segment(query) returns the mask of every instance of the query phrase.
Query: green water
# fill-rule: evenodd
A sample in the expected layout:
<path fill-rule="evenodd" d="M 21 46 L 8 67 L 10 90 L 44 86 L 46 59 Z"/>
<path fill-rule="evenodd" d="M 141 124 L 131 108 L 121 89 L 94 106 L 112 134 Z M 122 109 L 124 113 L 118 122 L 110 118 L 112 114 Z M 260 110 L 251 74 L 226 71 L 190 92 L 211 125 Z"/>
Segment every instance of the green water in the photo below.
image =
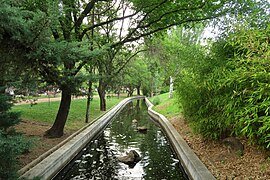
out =
<path fill-rule="evenodd" d="M 135 180 L 139 179 L 152 180 L 177 180 L 186 179 L 184 174 L 181 170 L 179 163 L 171 149 L 168 141 L 159 127 L 151 120 L 147 113 L 147 107 L 143 101 L 135 101 L 130 103 L 122 110 L 120 114 L 116 116 L 110 125 L 94 140 L 89 143 L 75 160 L 66 167 L 55 179 L 78 179 L 113 180 L 119 179 L 124 180 L 128 179 Z M 130 167 L 127 165 L 118 161 L 117 157 L 124 156 L 131 150 L 134 150 L 138 152 L 142 159 L 134 167 Z M 148 128 L 147 133 L 140 133 L 135 130 L 140 126 L 144 126 Z M 138 122 L 136 123 L 132 122 L 135 118 Z"/>

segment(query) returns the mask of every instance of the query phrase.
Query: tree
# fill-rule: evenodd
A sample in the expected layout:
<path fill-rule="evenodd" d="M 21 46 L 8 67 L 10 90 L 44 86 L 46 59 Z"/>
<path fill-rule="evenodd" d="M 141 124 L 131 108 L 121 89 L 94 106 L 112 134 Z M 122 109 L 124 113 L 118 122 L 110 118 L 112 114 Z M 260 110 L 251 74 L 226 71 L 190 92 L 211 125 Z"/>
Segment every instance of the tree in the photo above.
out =
<path fill-rule="evenodd" d="M 59 109 L 54 124 L 47 132 L 48 136 L 57 137 L 62 136 L 65 124 L 69 111 L 71 100 L 71 95 L 76 89 L 82 80 L 82 78 L 79 73 L 83 66 L 84 66 L 95 57 L 108 52 L 110 56 L 119 51 L 125 44 L 136 41 L 160 31 L 176 25 L 200 21 L 214 18 L 237 9 L 236 4 L 243 1 L 241 0 L 234 2 L 224 0 L 217 3 L 213 0 L 205 2 L 191 1 L 178 1 L 174 2 L 167 0 L 146 1 L 138 0 L 122 1 L 92 0 L 88 2 L 72 0 L 64 0 L 59 2 L 51 0 L 43 1 L 36 0 L 26 1 L 19 1 L 13 0 L 7 3 L 3 1 L 10 11 L 4 14 L 8 21 L 1 17 L 1 31 L 4 35 L 0 42 L 7 44 L 13 44 L 7 48 L 23 50 L 26 61 L 25 62 L 35 68 L 46 82 L 50 84 L 56 85 L 62 90 L 62 95 Z M 119 21 L 121 25 L 117 35 L 118 38 L 104 43 L 102 47 L 95 47 L 93 50 L 89 49 L 93 40 L 89 34 L 93 29 L 97 32 L 102 33 L 98 30 L 103 26 L 113 24 L 114 27 Z M 87 22 L 88 16 L 96 5 L 104 6 L 107 9 L 94 16 L 101 16 L 100 20 L 93 25 Z M 126 29 L 123 24 L 130 24 Z M 17 48 L 11 48 L 12 46 Z"/>
<path fill-rule="evenodd" d="M 179 75 L 183 61 L 180 59 L 186 58 L 187 55 L 184 49 L 188 46 L 192 46 L 198 44 L 201 40 L 200 36 L 201 36 L 204 29 L 203 24 L 198 23 L 191 28 L 186 28 L 183 26 L 179 26 L 171 28 L 155 37 L 147 43 L 149 51 L 147 56 L 153 61 L 157 63 L 160 68 L 160 74 L 163 78 L 160 79 L 163 80 L 165 85 L 169 86 L 169 97 L 172 97 L 173 85 L 173 80 Z"/>
<path fill-rule="evenodd" d="M 84 80 L 85 78 L 79 73 L 83 66 L 101 53 L 99 52 L 89 50 L 90 44 L 91 44 L 87 38 L 80 37 L 80 28 L 82 25 L 82 19 L 89 13 L 94 6 L 96 1 L 87 4 L 85 11 L 81 12 L 77 11 L 79 7 L 75 6 L 75 1 L 68 0 L 66 1 L 62 1 L 60 10 L 57 2 L 50 1 L 46 4 L 48 8 L 44 8 L 43 4 L 37 2 L 37 6 L 33 9 L 42 10 L 47 15 L 50 20 L 47 25 L 45 25 L 48 35 L 51 34 L 52 37 L 39 43 L 35 48 L 35 52 L 30 52 L 30 60 L 46 82 L 53 85 L 57 85 L 62 92 L 61 100 L 58 112 L 54 124 L 46 133 L 48 136 L 55 137 L 59 137 L 63 135 L 63 131 L 68 115 L 71 102 L 71 95 L 76 92 L 77 89 Z M 33 62 L 34 59 L 38 60 Z"/>
<path fill-rule="evenodd" d="M 133 92 L 133 91 L 136 87 L 137 91 L 137 95 L 138 95 L 142 94 L 140 92 L 142 86 L 147 85 L 149 80 L 147 77 L 149 76 L 147 64 L 144 62 L 141 56 L 140 56 L 128 63 L 127 67 L 126 67 L 122 70 L 124 71 L 120 73 L 118 79 L 119 77 L 123 77 L 123 79 L 121 81 L 122 85 L 127 88 L 129 89 L 128 96 L 132 96 Z"/>
<path fill-rule="evenodd" d="M 180 2 L 176 5 L 167 1 L 159 2 L 152 2 L 143 6 L 136 1 L 131 3 L 127 2 L 121 1 L 115 9 L 110 7 L 115 7 L 113 1 L 110 6 L 110 4 L 105 5 L 106 12 L 101 10 L 101 13 L 98 13 L 99 19 L 98 17 L 100 23 L 94 26 L 101 28 L 104 35 L 102 43 L 98 46 L 104 46 L 109 45 L 108 55 L 102 61 L 98 66 L 99 71 L 100 75 L 99 87 L 98 89 L 101 101 L 100 107 L 101 111 L 106 109 L 105 96 L 105 90 L 108 83 L 104 78 L 104 74 L 111 76 L 111 70 L 113 70 L 112 65 L 108 65 L 112 62 L 121 47 L 127 43 L 139 40 L 141 38 L 146 37 L 154 33 L 175 25 L 180 24 L 187 22 L 202 21 L 200 20 L 210 19 L 224 13 L 217 13 L 214 17 L 214 12 L 197 17 L 195 14 L 202 10 L 206 10 L 208 5 L 212 3 L 206 4 L 204 3 L 195 5 L 195 7 L 189 8 L 189 4 Z M 178 22 L 174 21 L 172 15 L 182 11 L 191 11 L 192 16 L 195 15 L 189 19 Z M 120 21 L 121 24 L 119 29 L 115 29 L 115 21 Z M 83 33 L 85 33 L 92 28 L 90 27 L 83 30 Z M 160 14 L 159 10 L 164 8 L 164 14 Z M 105 16 L 106 21 L 102 23 L 102 15 Z M 129 23 L 128 27 L 123 26 L 125 22 Z M 235 4 L 229 3 L 227 5 L 231 7 Z M 118 16 L 117 12 L 120 12 L 122 16 Z M 128 14 L 127 8 L 132 11 Z M 219 5 L 215 8 L 223 7 Z M 105 12 L 108 14 L 101 14 Z M 107 69 L 107 74 L 105 69 L 105 68 Z M 227 2 L 222 2 L 225 4 Z M 124 32 L 125 29 L 127 33 Z"/>
<path fill-rule="evenodd" d="M 93 98 L 93 88 L 92 90 L 93 83 L 97 81 L 97 77 L 95 75 L 94 71 L 95 69 L 91 66 L 88 68 L 86 68 L 89 73 L 88 82 L 87 81 L 88 91 L 86 92 L 87 96 L 87 100 L 86 111 L 85 123 L 88 123 L 89 122 L 90 112 L 90 105 L 91 101 Z"/>
<path fill-rule="evenodd" d="M 17 171 L 18 169 L 18 161 L 17 157 L 21 154 L 25 152 L 30 148 L 30 144 L 28 140 L 27 142 L 24 137 L 17 133 L 13 127 L 15 125 L 19 123 L 20 121 L 19 113 L 15 112 L 10 112 L 11 107 L 12 105 L 11 101 L 11 97 L 9 97 L 3 93 L 3 89 L 5 89 L 2 85 L 0 88 L 1 91 L 0 96 L 0 147 L 1 145 L 0 154 L 0 177 L 4 179 L 17 179 L 18 177 Z"/>

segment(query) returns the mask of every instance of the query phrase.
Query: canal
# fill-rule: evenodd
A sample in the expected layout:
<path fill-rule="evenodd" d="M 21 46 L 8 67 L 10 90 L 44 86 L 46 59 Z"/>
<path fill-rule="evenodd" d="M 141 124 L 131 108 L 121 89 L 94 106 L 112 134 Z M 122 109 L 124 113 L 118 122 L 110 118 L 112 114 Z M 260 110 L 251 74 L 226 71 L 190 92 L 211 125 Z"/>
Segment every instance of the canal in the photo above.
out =
<path fill-rule="evenodd" d="M 58 180 L 67 179 L 74 179 L 113 180 L 126 180 L 130 179 L 135 180 L 140 179 L 151 180 L 176 180 L 187 179 L 187 175 L 183 172 L 179 161 L 172 150 L 168 140 L 156 123 L 152 121 L 148 115 L 146 106 L 143 100 L 135 100 L 127 105 L 112 121 L 103 132 L 102 132 L 83 149 L 70 164 L 66 166 L 54 179 Z M 140 155 L 141 160 L 135 164 L 129 165 L 119 162 L 119 157 L 127 156 L 127 152 L 132 150 L 135 150 Z M 144 127 L 148 129 L 143 132 L 138 132 L 138 127 Z"/>

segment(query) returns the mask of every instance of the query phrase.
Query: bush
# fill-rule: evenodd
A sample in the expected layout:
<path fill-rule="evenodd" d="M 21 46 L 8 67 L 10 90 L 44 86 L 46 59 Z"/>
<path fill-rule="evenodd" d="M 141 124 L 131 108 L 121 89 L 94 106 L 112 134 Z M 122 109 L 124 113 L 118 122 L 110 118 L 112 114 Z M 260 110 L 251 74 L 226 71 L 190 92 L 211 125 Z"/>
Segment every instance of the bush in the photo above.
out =
<path fill-rule="evenodd" d="M 168 93 L 170 89 L 170 87 L 166 85 L 163 85 L 163 86 L 160 91 L 160 94 Z"/>
<path fill-rule="evenodd" d="M 3 94 L 0 94 L 0 148 L 0 175 L 1 179 L 17 179 L 18 162 L 17 157 L 21 154 L 27 151 L 30 147 L 30 141 L 28 141 L 16 132 L 14 128 L 11 128 L 20 121 L 18 113 L 10 112 L 9 111 L 12 105 L 10 102 L 10 98 Z"/>
<path fill-rule="evenodd" d="M 209 89 L 209 83 L 207 80 L 213 78 L 213 72 L 220 66 L 225 63 L 224 59 L 218 58 L 212 58 L 215 56 L 207 56 L 204 49 L 195 45 L 190 45 L 189 47 L 183 48 L 183 51 L 187 51 L 188 58 L 182 58 L 181 60 L 182 68 L 179 75 L 175 81 L 175 91 L 177 95 L 178 100 L 182 106 L 183 113 L 186 118 L 193 126 L 194 130 L 199 133 L 200 133 L 206 138 L 216 139 L 220 138 L 221 134 L 224 134 L 227 130 L 225 121 L 219 118 L 221 112 L 223 107 L 221 106 L 217 106 L 217 102 L 212 101 L 213 97 L 213 89 Z"/>
<path fill-rule="evenodd" d="M 19 135 L 13 136 L 6 136 L 5 133 L 1 132 L 0 133 L 0 177 L 4 179 L 17 179 L 18 175 L 17 176 L 18 164 L 17 156 L 25 152 L 29 149 L 29 141 L 26 141 L 23 137 Z"/>
<path fill-rule="evenodd" d="M 270 110 L 270 80 L 269 57 L 270 52 L 269 45 L 270 26 L 266 29 L 252 29 L 248 30 L 240 28 L 233 37 L 233 40 L 228 42 L 235 47 L 236 54 L 234 59 L 228 64 L 228 69 L 224 75 L 223 82 L 227 87 L 232 89 L 230 93 L 230 100 L 228 105 L 225 109 L 225 114 L 229 117 L 231 122 L 235 124 L 234 132 L 240 135 L 244 135 L 250 139 L 250 140 L 259 144 L 266 148 L 270 148 L 270 118 L 269 114 Z"/>
<path fill-rule="evenodd" d="M 202 134 L 205 138 L 218 139 L 231 135 L 243 135 L 249 138 L 252 142 L 256 142 L 266 148 L 270 148 L 270 91 L 269 44 L 270 26 L 267 30 L 253 29 L 248 30 L 244 28 L 234 32 L 227 40 L 226 46 L 224 48 L 224 41 L 217 42 L 212 50 L 212 55 L 208 57 L 198 58 L 194 57 L 193 61 L 183 59 L 185 65 L 189 63 L 194 67 L 184 66 L 176 82 L 177 85 L 176 90 L 179 96 L 179 100 L 183 107 L 184 114 L 193 125 L 196 131 Z"/>
<path fill-rule="evenodd" d="M 155 105 L 161 104 L 159 103 L 161 102 L 159 97 L 157 95 L 155 98 L 154 96 L 153 103 Z"/>

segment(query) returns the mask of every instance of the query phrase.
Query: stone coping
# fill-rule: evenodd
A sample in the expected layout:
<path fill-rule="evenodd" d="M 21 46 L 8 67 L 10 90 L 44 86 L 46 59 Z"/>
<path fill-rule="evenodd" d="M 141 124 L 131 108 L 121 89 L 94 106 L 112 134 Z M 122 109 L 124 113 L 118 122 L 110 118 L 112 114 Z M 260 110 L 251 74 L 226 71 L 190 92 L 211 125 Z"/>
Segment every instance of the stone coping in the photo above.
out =
<path fill-rule="evenodd" d="M 180 160 L 181 164 L 189 178 L 189 179 L 196 180 L 214 180 L 215 178 L 197 156 L 175 129 L 165 116 L 152 110 L 153 105 L 146 97 L 145 100 L 146 104 L 148 107 L 148 113 L 155 121 L 159 123 L 161 127 L 170 141 L 177 155 L 179 160 Z"/>
<path fill-rule="evenodd" d="M 97 119 L 91 124 L 84 127 L 80 130 L 54 148 L 54 151 L 50 150 L 42 155 L 35 161 L 20 170 L 21 175 L 19 179 L 32 179 L 38 177 L 43 180 L 50 179 L 52 178 L 74 158 L 99 132 L 103 130 L 112 119 L 116 115 L 130 102 L 137 99 L 144 99 L 148 107 L 148 112 L 151 117 L 157 122 L 158 122 L 170 141 L 185 171 L 190 179 L 199 180 L 210 180 L 215 179 L 214 177 L 200 160 L 175 129 L 171 124 L 163 115 L 156 112 L 152 109 L 153 105 L 148 99 L 143 96 L 137 96 L 124 99 L 118 104 L 112 108 L 106 113 Z"/>
<path fill-rule="evenodd" d="M 127 98 L 123 100 L 118 104 L 112 108 L 98 119 L 91 124 L 90 126 L 88 125 L 80 130 L 62 144 L 58 149 L 53 152 L 48 152 L 43 155 L 39 158 L 41 161 L 37 161 L 19 171 L 22 175 L 21 174 L 20 179 L 32 179 L 37 177 L 43 180 L 51 179 L 75 157 L 94 137 L 105 128 L 115 115 L 117 115 L 125 106 L 125 105 L 134 100 L 139 99 L 144 99 L 144 96 L 136 96 L 134 97 Z"/>

